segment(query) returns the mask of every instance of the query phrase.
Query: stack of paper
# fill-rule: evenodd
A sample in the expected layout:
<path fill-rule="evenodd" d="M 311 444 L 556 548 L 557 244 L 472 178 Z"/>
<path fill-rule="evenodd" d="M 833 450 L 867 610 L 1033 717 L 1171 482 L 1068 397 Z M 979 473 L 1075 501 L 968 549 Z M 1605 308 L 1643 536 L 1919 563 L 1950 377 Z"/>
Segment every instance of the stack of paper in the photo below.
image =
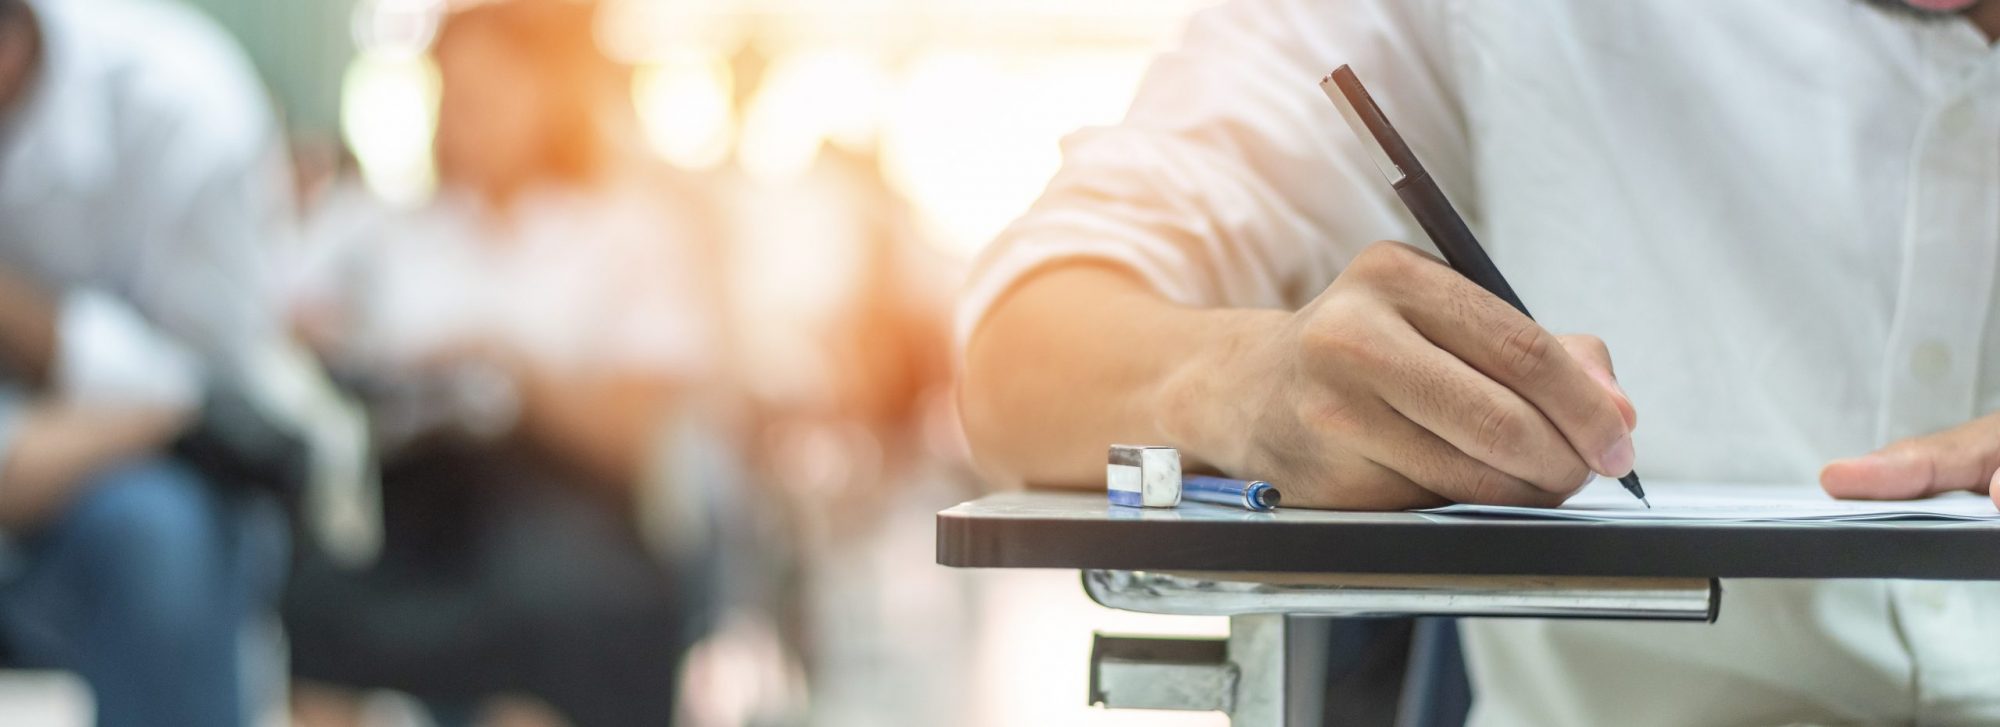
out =
<path fill-rule="evenodd" d="M 1553 509 L 1459 504 L 1422 511 L 1437 514 L 1498 516 L 1591 521 L 1682 520 L 1750 522 L 1814 522 L 1904 520 L 2000 520 L 2000 512 L 1989 497 L 1961 491 L 1917 501 L 1862 501 L 1833 499 L 1815 484 L 1791 485 L 1678 482 L 1648 482 L 1645 486 L 1652 510 L 1630 495 L 1614 480 L 1601 477 L 1559 508 Z"/>

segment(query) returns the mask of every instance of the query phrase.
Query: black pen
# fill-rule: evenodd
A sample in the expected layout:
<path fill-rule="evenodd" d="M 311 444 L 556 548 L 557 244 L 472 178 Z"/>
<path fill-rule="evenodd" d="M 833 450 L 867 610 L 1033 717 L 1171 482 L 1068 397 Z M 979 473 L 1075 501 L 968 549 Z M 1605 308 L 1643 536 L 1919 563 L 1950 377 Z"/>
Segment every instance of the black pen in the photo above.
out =
<path fill-rule="evenodd" d="M 1462 219 L 1348 65 L 1342 65 L 1319 83 L 1322 90 L 1339 109 L 1373 161 L 1452 268 L 1532 319 L 1531 315 Z M 1619 479 L 1624 488 L 1651 508 L 1635 470 Z"/>

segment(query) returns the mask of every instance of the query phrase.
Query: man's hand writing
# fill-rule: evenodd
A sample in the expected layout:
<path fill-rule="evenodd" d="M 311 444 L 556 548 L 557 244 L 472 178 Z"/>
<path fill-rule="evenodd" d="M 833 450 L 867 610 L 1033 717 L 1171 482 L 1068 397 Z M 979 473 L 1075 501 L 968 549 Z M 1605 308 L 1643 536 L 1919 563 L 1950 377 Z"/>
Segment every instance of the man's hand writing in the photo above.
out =
<path fill-rule="evenodd" d="M 1218 421 L 1189 424 L 1182 431 L 1211 462 L 1229 472 L 1282 482 L 1289 505 L 1390 510 L 1451 502 L 1556 506 L 1596 474 L 1619 477 L 1633 470 L 1635 411 L 1617 384 L 1604 343 L 1590 336 L 1556 336 L 1430 256 L 1402 243 L 1380 243 L 1363 252 L 1318 298 L 1294 314 L 1267 316 L 1209 368 L 1224 374 L 1169 384 L 1168 391 L 1184 412 L 1232 401 L 1238 405 Z"/>

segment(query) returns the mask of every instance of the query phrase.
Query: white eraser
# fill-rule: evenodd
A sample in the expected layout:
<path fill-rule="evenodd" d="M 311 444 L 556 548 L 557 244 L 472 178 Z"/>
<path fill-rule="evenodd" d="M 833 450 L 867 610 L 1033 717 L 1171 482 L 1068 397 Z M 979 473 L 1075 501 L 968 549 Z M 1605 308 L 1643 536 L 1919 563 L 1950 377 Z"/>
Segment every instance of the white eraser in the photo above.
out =
<path fill-rule="evenodd" d="M 1182 470 L 1178 451 L 1172 447 L 1156 446 L 1111 445 L 1107 469 L 1107 490 L 1109 499 L 1113 504 L 1137 507 L 1176 507 L 1181 499 Z"/>

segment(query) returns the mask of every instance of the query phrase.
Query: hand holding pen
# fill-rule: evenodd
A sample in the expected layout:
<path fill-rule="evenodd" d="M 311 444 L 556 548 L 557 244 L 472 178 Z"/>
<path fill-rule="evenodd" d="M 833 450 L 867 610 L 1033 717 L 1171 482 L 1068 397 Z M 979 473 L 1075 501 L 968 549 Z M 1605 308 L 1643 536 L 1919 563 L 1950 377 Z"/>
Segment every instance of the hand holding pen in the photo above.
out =
<path fill-rule="evenodd" d="M 1554 336 L 1507 301 L 1436 258 L 1401 243 L 1378 243 L 1363 250 L 1317 298 L 1296 311 L 1232 311 L 1215 316 L 1234 330 L 1224 344 L 1189 351 L 1188 370 L 1201 373 L 1169 383 L 1170 400 L 1231 402 L 1187 412 L 1187 419 L 1167 423 L 1175 445 L 1225 472 L 1248 473 L 1283 485 L 1285 506 L 1355 509 L 1405 509 L 1454 502 L 1554 506 L 1585 484 L 1593 472 L 1617 478 L 1632 471 L 1634 409 L 1618 387 L 1604 343 L 1590 336 Z M 1335 120 L 1327 133 L 1354 140 Z"/>
<path fill-rule="evenodd" d="M 1527 308 L 1475 238 L 1472 232 L 1370 95 L 1350 67 L 1342 65 L 1321 82 L 1321 88 L 1338 109 L 1379 170 L 1445 258 L 1450 267 L 1526 316 L 1530 315 Z M 1600 458 L 1600 464 L 1618 463 L 1610 467 L 1625 473 L 1618 475 L 1621 485 L 1650 508 L 1636 471 L 1631 469 L 1632 445 L 1629 433 Z M 1634 423 L 1628 415 L 1626 423 L 1628 431 Z M 1609 371 L 1608 353 L 1603 358 Z"/>

